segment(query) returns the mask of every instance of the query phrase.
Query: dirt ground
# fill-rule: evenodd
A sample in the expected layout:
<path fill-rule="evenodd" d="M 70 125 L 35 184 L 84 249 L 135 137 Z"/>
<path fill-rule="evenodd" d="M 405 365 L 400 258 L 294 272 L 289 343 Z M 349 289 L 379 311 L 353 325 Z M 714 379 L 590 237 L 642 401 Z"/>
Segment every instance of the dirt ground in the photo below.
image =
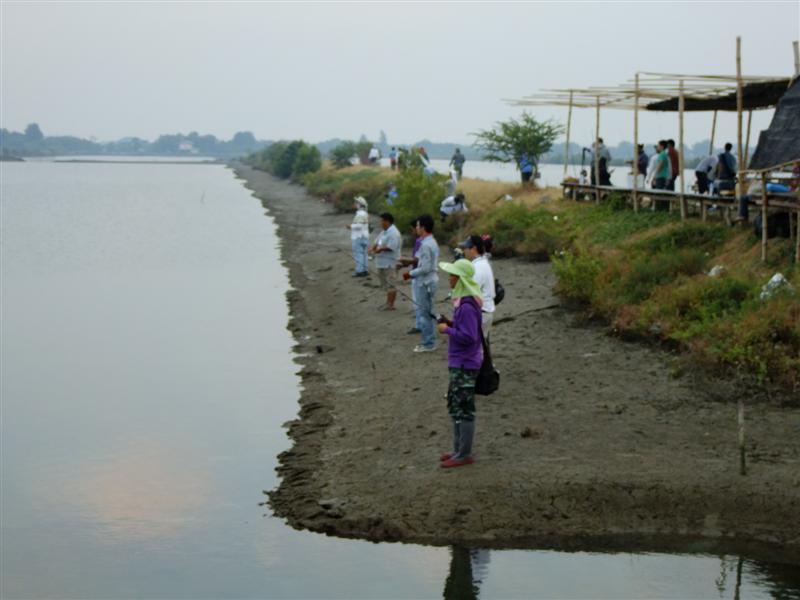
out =
<path fill-rule="evenodd" d="M 795 561 L 800 555 L 800 408 L 748 396 L 747 426 L 748 475 L 738 475 L 735 387 L 681 375 L 674 358 L 660 350 L 612 338 L 602 327 L 583 325 L 551 295 L 553 279 L 549 265 L 512 260 L 493 260 L 494 271 L 506 288 L 506 300 L 499 306 L 492 335 L 495 363 L 502 373 L 501 390 L 489 397 L 477 397 L 475 465 L 449 470 L 439 469 L 438 454 L 450 450 L 451 426 L 445 410 L 446 339 L 433 354 L 413 354 L 420 337 L 405 333 L 413 324 L 412 303 L 400 297 L 396 312 L 377 311 L 384 298 L 375 276 L 353 280 L 347 224 L 351 216 L 334 214 L 325 203 L 306 194 L 305 190 L 237 164 L 238 173 L 278 223 L 284 260 L 294 289 L 287 294 L 303 383 L 299 417 L 286 425 L 295 445 L 280 456 L 281 486 L 269 494 L 273 511 L 294 526 L 341 536 L 422 543 L 571 548 L 624 547 L 668 548 L 674 544 L 761 545 Z M 446 295 L 446 278 L 440 277 L 439 299 Z"/>

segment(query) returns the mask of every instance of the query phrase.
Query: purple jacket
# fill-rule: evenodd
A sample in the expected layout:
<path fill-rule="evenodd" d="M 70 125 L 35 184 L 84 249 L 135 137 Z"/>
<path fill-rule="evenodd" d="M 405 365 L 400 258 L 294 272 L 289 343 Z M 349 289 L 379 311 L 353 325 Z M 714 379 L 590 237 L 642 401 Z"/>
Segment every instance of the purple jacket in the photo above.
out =
<path fill-rule="evenodd" d="M 452 368 L 459 368 L 476 370 L 480 369 L 483 359 L 483 351 L 481 339 L 481 333 L 482 317 L 481 308 L 473 297 L 463 297 L 454 312 L 452 326 L 445 329 L 445 333 L 449 334 L 448 355 L 448 366 Z"/>

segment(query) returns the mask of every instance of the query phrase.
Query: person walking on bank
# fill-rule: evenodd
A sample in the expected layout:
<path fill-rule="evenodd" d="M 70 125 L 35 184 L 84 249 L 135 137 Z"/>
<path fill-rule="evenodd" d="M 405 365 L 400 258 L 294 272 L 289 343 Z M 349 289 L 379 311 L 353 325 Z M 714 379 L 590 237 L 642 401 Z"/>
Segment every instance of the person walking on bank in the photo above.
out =
<path fill-rule="evenodd" d="M 386 304 L 380 307 L 380 310 L 395 310 L 396 292 L 395 284 L 397 272 L 395 266 L 400 257 L 401 243 L 401 234 L 394 224 L 394 218 L 391 213 L 385 212 L 380 215 L 382 232 L 378 235 L 374 245 L 370 248 L 369 253 L 375 255 L 376 264 L 380 285 L 387 292 Z"/>
<path fill-rule="evenodd" d="M 434 220 L 432 216 L 426 214 L 421 216 L 417 219 L 416 232 L 421 241 L 419 249 L 416 254 L 417 262 L 416 267 L 404 273 L 403 280 L 413 279 L 415 284 L 416 302 L 416 308 L 421 336 L 421 343 L 414 348 L 414 352 L 420 353 L 434 351 L 436 347 L 435 340 L 435 324 L 432 316 L 434 305 L 434 299 L 438 286 L 438 273 L 436 267 L 439 255 L 438 243 L 433 236 Z"/>
<path fill-rule="evenodd" d="M 354 204 L 355 214 L 351 224 L 344 226 L 350 229 L 351 235 L 351 243 L 352 253 L 355 264 L 355 271 L 352 277 L 365 277 L 368 275 L 367 264 L 367 251 L 369 236 L 369 219 L 367 211 L 367 200 L 361 196 L 355 198 Z"/>
<path fill-rule="evenodd" d="M 464 250 L 464 257 L 472 262 L 474 273 L 473 278 L 480 288 L 480 295 L 482 302 L 482 328 L 484 336 L 488 341 L 495 308 L 495 280 L 492 268 L 487 256 L 484 238 L 478 235 L 472 235 L 458 246 Z"/>
<path fill-rule="evenodd" d="M 447 409 L 453 423 L 453 452 L 443 454 L 440 458 L 441 468 L 449 468 L 473 464 L 472 447 L 475 417 L 475 388 L 477 376 L 483 360 L 483 347 L 481 333 L 481 289 L 473 277 L 475 270 L 472 263 L 466 259 L 460 259 L 452 263 L 439 262 L 439 267 L 448 274 L 454 308 L 452 321 L 443 318 L 438 325 L 439 332 L 448 336 L 448 365 L 449 381 L 447 395 Z"/>
<path fill-rule="evenodd" d="M 463 178 L 463 165 L 465 161 L 465 156 L 461 152 L 459 148 L 456 148 L 454 153 L 449 164 L 454 170 L 457 176 L 457 179 L 460 180 Z"/>

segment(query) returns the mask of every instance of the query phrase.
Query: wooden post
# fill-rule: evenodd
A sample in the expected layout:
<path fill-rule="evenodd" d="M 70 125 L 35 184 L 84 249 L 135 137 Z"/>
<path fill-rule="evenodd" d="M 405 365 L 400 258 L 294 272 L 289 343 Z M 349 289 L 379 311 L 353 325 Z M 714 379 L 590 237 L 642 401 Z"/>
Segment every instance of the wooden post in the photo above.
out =
<path fill-rule="evenodd" d="M 565 180 L 567 176 L 568 168 L 569 154 L 569 150 L 571 127 L 571 120 L 573 105 L 572 107 L 573 97 L 573 91 L 570 91 L 569 96 L 569 103 L 567 124 L 566 135 L 566 141 L 564 163 L 563 179 Z"/>
<path fill-rule="evenodd" d="M 794 64 L 795 68 L 795 72 L 794 76 L 799 78 L 800 74 L 800 42 L 796 41 L 793 41 Z"/>
<path fill-rule="evenodd" d="M 795 231 L 795 241 L 796 245 L 795 254 L 795 265 L 800 264 L 800 208 L 797 212 L 797 221 Z"/>
<path fill-rule="evenodd" d="M 638 212 L 639 207 L 638 198 L 638 177 L 639 173 L 638 166 L 638 121 L 639 87 L 639 73 L 637 72 L 635 76 L 635 93 L 634 98 L 635 102 L 634 111 L 634 145 L 633 168 L 633 185 L 632 200 L 634 212 Z"/>
<path fill-rule="evenodd" d="M 716 128 L 717 116 L 717 110 L 714 110 L 713 113 L 711 136 L 709 147 L 709 155 L 713 155 L 714 151 L 715 132 Z"/>
<path fill-rule="evenodd" d="M 685 196 L 684 156 L 684 111 L 685 107 L 684 84 L 683 80 L 679 80 L 679 172 L 681 180 L 680 187 L 680 211 L 682 220 L 686 220 L 688 216 L 688 209 Z"/>
<path fill-rule="evenodd" d="M 753 111 L 749 109 L 748 113 L 748 117 L 746 133 L 745 149 L 744 154 L 744 159 L 747 164 L 749 161 L 749 148 L 751 128 L 752 115 Z"/>
<path fill-rule="evenodd" d="M 593 159 L 594 163 L 596 203 L 600 203 L 600 191 L 599 187 L 600 183 L 599 179 L 600 175 L 599 170 L 599 149 L 600 115 L 600 97 L 599 94 L 596 98 L 596 136 L 594 146 Z"/>
<path fill-rule="evenodd" d="M 766 262 L 767 258 L 768 230 L 767 222 L 768 216 L 767 176 L 766 172 L 762 172 L 761 176 L 762 192 L 762 247 L 761 258 L 762 262 Z"/>
<path fill-rule="evenodd" d="M 737 168 L 736 199 L 743 195 L 744 178 L 743 168 L 742 127 L 743 105 L 743 88 L 741 68 L 741 37 L 737 35 L 736 42 L 736 67 L 737 89 L 736 97 L 737 99 L 737 157 L 738 161 Z"/>

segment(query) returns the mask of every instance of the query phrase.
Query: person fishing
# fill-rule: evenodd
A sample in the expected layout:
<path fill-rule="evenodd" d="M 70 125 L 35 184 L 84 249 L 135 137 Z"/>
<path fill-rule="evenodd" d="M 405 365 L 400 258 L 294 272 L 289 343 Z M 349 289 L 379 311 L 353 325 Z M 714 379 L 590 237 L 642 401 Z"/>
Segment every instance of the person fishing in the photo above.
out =
<path fill-rule="evenodd" d="M 367 200 L 361 196 L 357 196 L 354 200 L 353 208 L 356 211 L 351 224 L 345 225 L 351 231 L 351 243 L 352 253 L 355 264 L 355 271 L 353 277 L 368 277 L 367 260 L 367 252 L 369 237 L 369 217 L 367 211 Z"/>
<path fill-rule="evenodd" d="M 416 232 L 421 241 L 419 249 L 416 255 L 417 262 L 414 268 L 402 274 L 405 281 L 412 279 L 416 285 L 415 292 L 415 305 L 421 333 L 421 342 L 412 350 L 416 353 L 432 352 L 436 349 L 435 336 L 435 323 L 431 316 L 434 304 L 434 299 L 438 286 L 438 273 L 436 269 L 439 253 L 438 244 L 432 234 L 434 227 L 434 218 L 427 214 L 419 217 L 416 222 Z"/>
<path fill-rule="evenodd" d="M 453 452 L 442 454 L 440 458 L 440 466 L 445 469 L 472 464 L 475 460 L 472 454 L 475 414 L 475 388 L 477 376 L 483 360 L 483 349 L 481 329 L 482 313 L 481 288 L 473 278 L 476 270 L 468 259 L 459 259 L 453 263 L 441 262 L 438 267 L 449 275 L 449 282 L 454 309 L 452 321 L 442 316 L 437 327 L 439 332 L 448 336 L 448 376 L 447 409 L 453 424 Z"/>

